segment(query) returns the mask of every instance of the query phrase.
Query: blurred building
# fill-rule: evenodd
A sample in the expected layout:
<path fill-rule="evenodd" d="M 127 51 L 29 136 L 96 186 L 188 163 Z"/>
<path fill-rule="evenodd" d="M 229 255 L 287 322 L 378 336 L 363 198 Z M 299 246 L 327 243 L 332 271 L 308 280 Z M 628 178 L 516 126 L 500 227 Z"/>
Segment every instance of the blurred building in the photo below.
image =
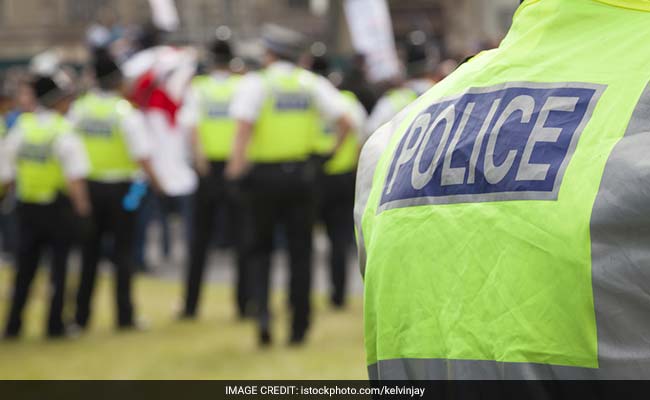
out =
<path fill-rule="evenodd" d="M 101 10 L 109 9 L 118 21 L 124 25 L 145 22 L 149 17 L 148 0 L 0 0 L 0 62 L 22 61 L 40 51 L 53 46 L 60 48 L 70 59 L 79 59 L 82 55 L 84 33 L 89 24 L 96 20 Z M 176 0 L 181 18 L 181 30 L 173 35 L 174 40 L 181 42 L 202 43 L 210 38 L 216 26 L 224 24 L 232 26 L 246 44 L 256 37 L 262 23 L 271 21 L 292 27 L 328 44 L 341 52 L 351 51 L 342 5 L 343 0 Z M 440 41 L 449 54 L 460 55 L 473 52 L 484 43 L 492 43 L 500 39 L 507 29 L 513 12 L 518 4 L 519 0 L 388 0 L 397 38 L 404 37 L 414 29 L 422 30 Z"/>
<path fill-rule="evenodd" d="M 99 11 L 108 6 L 118 11 L 117 17 L 122 21 L 140 21 L 148 15 L 148 6 L 146 0 L 0 0 L 0 62 L 20 62 L 47 48 L 56 47 L 62 51 L 70 58 L 78 58 L 83 48 L 84 33 L 89 24 L 98 16 Z"/>

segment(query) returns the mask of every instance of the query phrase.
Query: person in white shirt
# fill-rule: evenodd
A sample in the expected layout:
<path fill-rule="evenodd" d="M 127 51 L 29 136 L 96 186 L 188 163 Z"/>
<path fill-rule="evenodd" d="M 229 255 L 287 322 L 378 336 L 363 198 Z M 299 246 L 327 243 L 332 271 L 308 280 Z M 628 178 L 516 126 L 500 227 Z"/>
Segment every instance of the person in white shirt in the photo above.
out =
<path fill-rule="evenodd" d="M 318 180 L 317 190 L 318 198 L 318 219 L 324 227 L 329 241 L 328 263 L 331 288 L 330 293 L 331 305 L 335 308 L 341 308 L 345 307 L 348 264 L 354 243 L 353 210 L 355 191 L 356 169 L 360 150 L 364 140 L 364 127 L 367 117 L 366 110 L 354 94 L 347 91 L 341 91 L 339 101 L 345 105 L 347 115 L 352 124 L 352 132 L 334 156 L 324 164 Z M 334 132 L 330 123 L 326 122 L 323 127 L 317 148 L 319 153 L 326 154 L 330 152 L 334 143 Z M 325 55 L 312 57 L 311 70 L 315 73 L 327 77 L 330 72 L 330 64 L 328 59 Z"/>
<path fill-rule="evenodd" d="M 236 301 L 238 316 L 242 319 L 250 315 L 252 308 L 248 269 L 242 245 L 241 213 L 240 198 L 227 187 L 224 172 L 227 162 L 230 157 L 237 124 L 229 114 L 229 106 L 241 83 L 241 76 L 231 71 L 230 64 L 233 59 L 233 51 L 227 38 L 218 38 L 209 46 L 211 69 L 209 74 L 197 76 L 193 81 L 180 114 L 181 123 L 193 132 L 194 166 L 200 177 L 199 186 L 194 198 L 193 235 L 186 278 L 185 303 L 180 319 L 193 319 L 197 316 L 210 242 L 216 231 L 215 222 L 219 215 L 219 235 L 235 249 Z"/>
<path fill-rule="evenodd" d="M 161 33 L 149 26 L 143 33 L 139 41 L 142 49 L 120 65 L 121 69 L 130 87 L 130 99 L 135 102 L 144 115 L 148 133 L 153 144 L 152 165 L 159 180 L 163 196 L 148 196 L 138 218 L 134 259 L 140 270 L 148 271 L 145 254 L 147 227 L 155 213 L 153 212 L 157 207 L 162 217 L 163 254 L 168 257 L 171 251 L 167 215 L 178 212 L 184 224 L 183 236 L 179 238 L 185 248 L 191 243 L 192 230 L 192 198 L 198 186 L 198 177 L 192 166 L 191 131 L 181 124 L 179 116 L 185 96 L 196 71 L 197 63 L 197 53 L 193 48 L 163 45 Z"/>
<path fill-rule="evenodd" d="M 136 213 L 145 194 L 139 183 L 145 177 L 154 191 L 160 192 L 160 184 L 151 162 L 153 152 L 143 115 L 122 97 L 123 76 L 119 68 L 107 53 L 97 50 L 93 66 L 97 85 L 74 103 L 68 116 L 77 134 L 84 144 L 90 160 L 91 170 L 88 181 L 90 199 L 93 210 L 91 225 L 82 241 L 82 266 L 75 318 L 76 326 L 86 329 L 91 315 L 91 301 L 105 237 L 110 236 L 113 240 L 112 261 L 115 267 L 117 324 L 121 330 L 137 327 L 131 296 L 132 255 L 135 229 Z"/>
<path fill-rule="evenodd" d="M 240 182 L 248 196 L 248 218 L 252 222 L 247 254 L 250 259 L 252 273 L 255 277 L 255 298 L 257 307 L 260 345 L 266 346 L 271 343 L 271 319 L 268 305 L 270 277 L 270 258 L 273 248 L 273 234 L 276 226 L 281 223 L 286 229 L 290 259 L 290 300 L 292 313 L 290 344 L 299 345 L 304 342 L 310 323 L 310 296 L 312 265 L 312 232 L 315 209 L 314 183 L 317 169 L 309 160 L 314 151 L 323 120 L 333 120 L 337 128 L 337 142 L 331 154 L 335 153 L 349 133 L 350 123 L 346 115 L 346 108 L 337 91 L 329 81 L 295 65 L 302 51 L 303 38 L 300 34 L 277 26 L 265 26 L 263 36 L 266 48 L 265 70 L 245 76 L 230 108 L 231 116 L 237 120 L 238 127 L 231 156 L 226 168 L 226 179 Z"/>
<path fill-rule="evenodd" d="M 11 304 L 4 333 L 5 338 L 12 339 L 19 337 L 22 325 L 22 315 L 29 290 L 44 252 L 49 249 L 51 253 L 51 273 L 52 289 L 50 310 L 47 325 L 47 335 L 51 338 L 65 337 L 66 331 L 62 316 L 68 255 L 72 240 L 73 212 L 79 217 L 86 218 L 91 214 L 85 179 L 91 169 L 83 146 L 64 117 L 69 105 L 71 95 L 63 84 L 45 76 L 35 80 L 34 87 L 40 106 L 36 111 L 22 114 L 6 138 L 4 164 L 2 175 L 3 183 L 12 187 L 17 198 L 18 233 L 17 270 Z"/>
<path fill-rule="evenodd" d="M 423 34 L 417 31 L 412 33 L 411 40 L 406 47 L 406 71 L 409 79 L 396 79 L 396 83 L 393 88 L 389 89 L 378 101 L 370 115 L 366 127 L 366 134 L 368 138 L 383 125 L 388 122 L 401 111 L 423 94 L 433 87 L 437 81 L 435 78 L 435 68 L 430 48 L 426 46 L 426 43 L 419 41 L 422 39 L 417 33 Z M 418 39 L 413 41 L 413 37 Z"/>

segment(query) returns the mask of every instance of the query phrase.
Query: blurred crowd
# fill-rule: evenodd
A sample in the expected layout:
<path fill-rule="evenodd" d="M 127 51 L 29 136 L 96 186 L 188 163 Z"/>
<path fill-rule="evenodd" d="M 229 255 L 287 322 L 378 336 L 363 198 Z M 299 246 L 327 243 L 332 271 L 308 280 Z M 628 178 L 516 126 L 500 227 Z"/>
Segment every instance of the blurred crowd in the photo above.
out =
<path fill-rule="evenodd" d="M 239 55 L 229 27 L 219 27 L 205 48 L 172 45 L 152 24 L 129 30 L 119 26 L 108 14 L 88 29 L 86 36 L 89 58 L 87 65 L 68 65 L 55 50 L 36 55 L 29 65 L 2 72 L 0 107 L 2 203 L 0 219 L 2 251 L 15 271 L 4 334 L 9 340 L 20 336 L 23 311 L 36 270 L 49 253 L 51 305 L 46 334 L 54 339 L 83 333 L 91 321 L 93 293 L 99 261 L 106 258 L 114 267 L 117 328 L 142 329 L 132 299 L 131 279 L 135 272 L 155 272 L 157 268 L 146 258 L 149 227 L 159 221 L 166 253 L 170 247 L 168 220 L 173 214 L 181 219 L 188 264 L 183 266 L 185 293 L 179 319 L 197 318 L 208 253 L 216 246 L 234 249 L 235 309 L 240 317 L 258 321 L 260 346 L 272 344 L 271 314 L 268 303 L 270 287 L 270 254 L 280 247 L 289 251 L 289 304 L 292 315 L 290 344 L 301 345 L 306 339 L 311 318 L 310 297 L 312 285 L 312 231 L 317 224 L 323 226 L 329 240 L 330 298 L 333 308 L 345 308 L 347 271 L 353 255 L 354 235 L 352 216 L 356 164 L 359 150 L 368 136 L 455 69 L 462 60 L 445 59 L 423 31 L 414 32 L 399 46 L 404 72 L 386 82 L 368 81 L 364 56 L 341 57 L 330 54 L 322 42 L 311 42 L 301 34 L 275 25 L 263 27 L 264 55 L 256 59 Z M 63 304 L 69 253 L 76 248 L 81 252 L 80 281 L 75 304 Z"/>

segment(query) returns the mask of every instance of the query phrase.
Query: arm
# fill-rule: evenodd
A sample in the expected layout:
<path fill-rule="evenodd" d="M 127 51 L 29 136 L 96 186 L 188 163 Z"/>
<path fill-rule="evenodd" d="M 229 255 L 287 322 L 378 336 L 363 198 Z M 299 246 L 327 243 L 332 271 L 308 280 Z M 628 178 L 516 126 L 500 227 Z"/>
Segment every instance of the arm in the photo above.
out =
<path fill-rule="evenodd" d="M 142 159 L 137 161 L 142 170 L 145 174 L 149 183 L 153 189 L 157 193 L 163 193 L 162 186 L 155 172 L 150 158 Z"/>
<path fill-rule="evenodd" d="M 353 126 L 353 122 L 348 115 L 349 109 L 345 98 L 342 93 L 338 90 L 326 79 L 322 77 L 315 77 L 313 93 L 317 108 L 324 121 L 336 121 L 336 130 L 337 136 L 335 145 L 330 155 L 335 155 L 351 131 Z"/>
<path fill-rule="evenodd" d="M 331 154 L 336 154 L 347 137 L 351 132 L 352 128 L 352 124 L 350 120 L 347 116 L 341 116 L 337 121 L 337 140 L 334 148 Z"/>
<path fill-rule="evenodd" d="M 235 180 L 241 178 L 245 173 L 248 167 L 247 152 L 248 148 L 253 132 L 254 124 L 243 120 L 239 120 L 237 123 L 237 131 L 233 146 L 233 152 L 226 168 L 226 178 L 230 180 Z"/>
<path fill-rule="evenodd" d="M 162 193 L 163 189 L 160 181 L 153 167 L 152 156 L 154 151 L 152 142 L 147 135 L 147 124 L 143 114 L 137 110 L 133 110 L 127 114 L 123 121 L 123 127 L 130 154 L 143 171 L 150 185 L 155 192 Z"/>
<path fill-rule="evenodd" d="M 88 193 L 87 184 L 85 179 L 90 171 L 90 164 L 84 147 L 80 140 L 75 134 L 69 133 L 64 133 L 58 137 L 55 143 L 55 149 L 58 159 L 61 164 L 66 181 L 68 190 L 68 194 L 72 203 L 74 210 L 79 216 L 84 217 L 90 216 L 92 210 Z"/>
<path fill-rule="evenodd" d="M 68 179 L 67 183 L 69 191 L 69 195 L 74 209 L 77 215 L 81 217 L 86 217 L 90 216 L 91 212 L 91 207 L 89 199 L 86 181 L 83 179 Z"/>
<path fill-rule="evenodd" d="M 262 79 L 256 74 L 250 74 L 243 78 L 242 82 L 230 106 L 230 115 L 237 123 L 236 133 L 234 140 L 232 153 L 229 161 L 226 167 L 225 175 L 227 180 L 236 180 L 242 177 L 247 171 L 249 164 L 247 157 L 249 145 L 253 136 L 255 124 L 260 114 L 266 95 L 264 83 Z"/>
<path fill-rule="evenodd" d="M 6 192 L 14 191 L 15 187 L 16 171 L 16 160 L 19 147 L 20 147 L 21 135 L 18 131 L 18 128 L 14 127 L 9 133 L 4 142 L 0 148 L 0 185 L 3 186 Z"/>
<path fill-rule="evenodd" d="M 188 91 L 186 95 L 181 109 L 179 115 L 180 124 L 184 126 L 190 134 L 189 138 L 194 168 L 200 176 L 204 177 L 209 174 L 210 166 L 202 146 L 199 134 L 197 127 L 200 121 L 201 98 L 199 90 L 193 86 Z"/>
<path fill-rule="evenodd" d="M 210 172 L 210 164 L 203 150 L 197 129 L 193 127 L 191 135 L 191 144 L 193 156 L 194 164 L 195 168 L 199 175 L 203 177 L 207 176 Z"/>

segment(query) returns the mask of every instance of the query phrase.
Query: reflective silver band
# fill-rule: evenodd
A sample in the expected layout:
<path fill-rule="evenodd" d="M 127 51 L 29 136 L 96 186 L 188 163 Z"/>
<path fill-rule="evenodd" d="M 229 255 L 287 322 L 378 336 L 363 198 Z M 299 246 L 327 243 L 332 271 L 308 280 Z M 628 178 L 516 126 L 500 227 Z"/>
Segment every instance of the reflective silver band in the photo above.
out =
<path fill-rule="evenodd" d="M 362 275 L 365 275 L 366 253 L 363 230 L 362 229 L 362 220 L 372 189 L 373 182 L 377 166 L 383 154 L 397 130 L 405 119 L 414 110 L 412 109 L 417 106 L 418 100 L 397 115 L 392 121 L 385 125 L 369 137 L 361 152 L 357 170 L 356 191 L 355 197 L 354 216 L 355 227 L 358 235 L 358 246 L 360 268 Z"/>
<path fill-rule="evenodd" d="M 505 363 L 494 361 L 460 360 L 420 359 L 399 359 L 381 361 L 369 367 L 369 376 L 371 380 L 558 380 L 582 380 L 605 379 L 615 380 L 626 379 L 648 379 L 650 375 L 650 362 L 639 364 L 622 361 L 618 363 L 610 363 L 597 369 L 525 363 Z"/>
<path fill-rule="evenodd" d="M 598 336 L 599 361 L 601 368 L 612 363 L 619 363 L 623 376 L 636 376 L 641 373 L 646 379 L 650 377 L 650 84 L 645 89 L 632 115 L 625 135 L 615 146 L 607 162 L 592 214 L 591 227 L 592 261 L 592 281 Z"/>

